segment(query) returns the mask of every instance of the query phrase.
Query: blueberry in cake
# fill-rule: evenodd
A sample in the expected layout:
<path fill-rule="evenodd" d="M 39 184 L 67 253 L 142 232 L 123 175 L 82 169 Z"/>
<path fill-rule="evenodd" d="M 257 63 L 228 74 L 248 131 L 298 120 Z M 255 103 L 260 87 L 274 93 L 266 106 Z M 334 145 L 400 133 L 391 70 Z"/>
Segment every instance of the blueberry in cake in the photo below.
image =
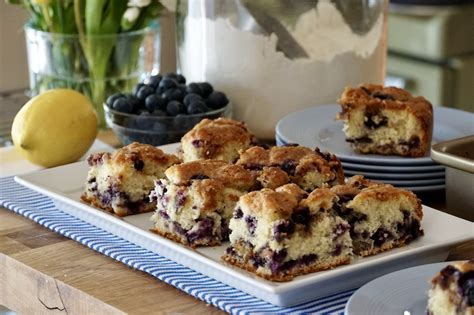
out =
<path fill-rule="evenodd" d="M 354 253 L 361 256 L 368 256 L 397 247 L 401 247 L 424 234 L 421 225 L 422 215 L 423 217 L 421 202 L 414 193 L 385 184 L 373 182 L 357 175 L 348 179 L 346 184 L 332 187 L 331 190 L 339 197 L 335 208 L 336 214 L 348 221 L 351 226 L 350 233 L 353 241 Z"/>
<path fill-rule="evenodd" d="M 201 120 L 194 128 L 184 135 L 181 140 L 181 148 L 183 161 L 188 162 L 196 160 L 211 159 L 223 160 L 233 164 L 238 159 L 240 150 L 244 150 L 256 144 L 256 138 L 246 127 L 245 123 L 226 118 L 219 118 L 214 120 L 206 119 Z"/>
<path fill-rule="evenodd" d="M 296 146 L 273 147 L 269 149 L 258 147 L 253 147 L 241 152 L 240 157 L 236 164 L 241 165 L 245 168 L 255 173 L 263 188 L 269 188 L 273 189 L 287 183 L 294 183 L 304 190 L 309 192 L 318 187 L 329 186 L 344 183 L 344 176 L 341 164 L 335 155 L 321 151 L 317 148 L 314 150 L 306 147 Z M 272 176 L 272 181 L 267 180 L 270 173 Z"/>
<path fill-rule="evenodd" d="M 377 85 L 365 84 L 356 88 L 350 87 L 346 88 L 339 100 L 342 110 L 336 118 L 344 121 L 343 131 L 346 137 L 346 141 L 351 143 L 352 148 L 357 152 L 365 154 L 370 153 L 386 155 L 396 155 L 414 157 L 424 156 L 430 149 L 433 124 L 433 116 L 432 105 L 424 97 L 414 97 L 408 92 L 402 89 Z"/>
<path fill-rule="evenodd" d="M 232 215 L 233 209 L 240 196 L 255 186 L 255 181 L 251 173 L 241 167 L 218 160 L 199 160 L 172 166 L 165 172 L 166 179 L 157 180 L 153 191 L 149 197 L 157 203 L 156 211 L 152 217 L 154 224 L 153 231 L 165 237 L 193 247 L 198 246 L 209 246 L 220 245 L 221 241 L 228 240 L 228 223 Z"/>
<path fill-rule="evenodd" d="M 453 263 L 443 268 L 431 281 L 431 287 L 428 294 L 429 295 L 427 311 L 427 315 L 474 315 L 474 258 L 473 260 Z"/>
<path fill-rule="evenodd" d="M 229 225 L 231 230 L 230 239 L 231 244 L 222 259 L 231 264 L 255 273 L 263 278 L 274 281 L 290 281 L 296 276 L 327 269 L 350 262 L 352 254 L 352 243 L 349 231 L 350 227 L 348 223 L 340 217 L 333 215 L 333 206 L 337 196 L 327 188 L 319 188 L 308 194 L 294 184 L 287 184 L 274 190 L 266 188 L 243 195 L 237 204 Z"/>
<path fill-rule="evenodd" d="M 150 145 L 135 142 L 123 147 L 112 153 L 96 153 L 89 156 L 87 160 L 90 167 L 88 174 L 84 192 L 81 197 L 82 200 L 94 206 L 116 214 L 122 216 L 139 213 L 153 211 L 156 206 L 149 201 L 149 195 L 154 186 L 154 180 L 164 176 L 164 171 L 170 166 L 174 164 L 179 163 L 179 159 L 174 155 L 167 154 L 155 147 Z"/>

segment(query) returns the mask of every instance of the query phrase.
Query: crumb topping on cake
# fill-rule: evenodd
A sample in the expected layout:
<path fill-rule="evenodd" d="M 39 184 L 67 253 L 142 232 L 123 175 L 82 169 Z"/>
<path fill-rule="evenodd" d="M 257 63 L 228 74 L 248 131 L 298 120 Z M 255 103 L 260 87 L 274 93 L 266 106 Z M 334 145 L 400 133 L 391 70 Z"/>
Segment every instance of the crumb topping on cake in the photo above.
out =
<path fill-rule="evenodd" d="M 201 159 L 221 159 L 230 162 L 234 162 L 238 157 L 238 151 L 249 147 L 253 145 L 257 142 L 255 136 L 247 130 L 246 123 L 226 118 L 219 118 L 214 120 L 206 119 L 201 120 L 193 129 L 183 136 L 181 141 L 183 158 L 186 162 Z"/>
<path fill-rule="evenodd" d="M 160 149 L 151 145 L 134 142 L 117 150 L 112 153 L 106 152 L 91 154 L 87 160 L 89 165 L 92 166 L 106 162 L 117 166 L 124 165 L 133 165 L 138 170 L 142 170 L 144 166 L 143 161 L 146 160 L 153 164 L 156 163 L 160 165 L 168 165 L 179 163 L 180 161 L 178 157 L 174 155 L 165 153 Z"/>
<path fill-rule="evenodd" d="M 231 164 L 220 160 L 199 160 L 175 165 L 166 170 L 165 174 L 172 183 L 178 185 L 188 185 L 192 180 L 207 179 L 214 179 L 220 181 L 225 187 L 231 187 L 243 190 L 248 190 L 255 185 L 255 180 L 251 173 L 240 166 Z"/>
<path fill-rule="evenodd" d="M 287 173 L 277 167 L 263 167 L 262 171 L 256 173 L 257 179 L 261 186 L 267 188 L 274 189 L 284 185 L 290 182 L 290 179 Z"/>
<path fill-rule="evenodd" d="M 283 147 L 274 147 L 267 149 L 260 147 L 253 147 L 241 152 L 240 157 L 236 164 L 259 174 L 263 170 L 265 173 L 265 167 L 275 167 L 279 168 L 287 174 L 289 181 L 296 184 L 305 190 L 310 191 L 317 187 L 339 183 L 343 183 L 344 178 L 341 163 L 335 156 L 329 153 L 320 152 L 319 149 L 314 150 L 301 146 L 287 146 Z M 280 175 L 274 178 L 275 182 L 282 183 L 286 178 Z M 272 188 L 278 186 L 274 184 L 265 187 Z"/>
<path fill-rule="evenodd" d="M 246 208 L 249 213 L 264 215 L 272 217 L 288 218 L 297 206 L 301 199 L 305 197 L 308 194 L 294 184 L 288 184 L 274 190 L 266 188 L 246 194 L 240 198 L 239 203 Z"/>

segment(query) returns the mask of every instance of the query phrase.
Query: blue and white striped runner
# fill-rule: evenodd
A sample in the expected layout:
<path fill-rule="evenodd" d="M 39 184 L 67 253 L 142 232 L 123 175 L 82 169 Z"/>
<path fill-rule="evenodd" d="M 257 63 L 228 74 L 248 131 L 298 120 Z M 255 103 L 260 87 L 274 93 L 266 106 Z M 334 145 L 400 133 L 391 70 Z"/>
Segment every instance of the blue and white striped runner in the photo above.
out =
<path fill-rule="evenodd" d="M 47 197 L 22 186 L 14 181 L 12 177 L 0 178 L 0 206 L 4 207 L 28 218 L 62 235 L 79 242 L 88 247 L 123 263 L 131 267 L 145 272 L 207 303 L 233 314 L 265 313 L 266 312 L 274 314 L 283 313 L 341 314 L 342 314 L 347 301 L 355 290 L 350 290 L 291 307 L 284 308 L 275 306 L 199 273 L 118 237 L 112 234 L 56 209 L 52 201 Z"/>

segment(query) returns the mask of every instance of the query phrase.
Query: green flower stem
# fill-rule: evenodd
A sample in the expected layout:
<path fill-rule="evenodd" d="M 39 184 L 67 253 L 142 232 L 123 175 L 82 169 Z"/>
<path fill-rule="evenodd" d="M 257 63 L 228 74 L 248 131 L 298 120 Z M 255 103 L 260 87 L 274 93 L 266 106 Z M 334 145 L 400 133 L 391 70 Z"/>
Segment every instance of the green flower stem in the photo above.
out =
<path fill-rule="evenodd" d="M 116 36 L 120 26 L 117 22 L 121 17 L 126 7 L 127 1 L 88 0 L 83 7 L 79 0 L 75 0 L 75 9 L 76 21 L 83 51 L 89 67 L 91 94 L 92 101 L 95 105 L 100 121 L 101 126 L 105 128 L 105 122 L 102 105 L 105 100 L 106 94 L 106 89 L 107 71 L 110 58 L 116 42 Z M 85 16 L 80 15 L 83 11 Z"/>

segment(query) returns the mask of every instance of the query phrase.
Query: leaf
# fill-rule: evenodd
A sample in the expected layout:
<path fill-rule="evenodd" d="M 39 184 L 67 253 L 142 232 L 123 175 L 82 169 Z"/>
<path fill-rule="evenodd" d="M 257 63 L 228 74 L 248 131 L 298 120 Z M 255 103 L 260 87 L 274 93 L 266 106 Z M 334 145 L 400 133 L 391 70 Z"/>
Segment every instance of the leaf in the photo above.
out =
<path fill-rule="evenodd" d="M 97 35 L 100 34 L 116 34 L 119 30 L 121 18 L 127 7 L 127 0 L 116 0 L 112 1 L 108 0 L 87 0 L 85 7 L 85 33 Z"/>

